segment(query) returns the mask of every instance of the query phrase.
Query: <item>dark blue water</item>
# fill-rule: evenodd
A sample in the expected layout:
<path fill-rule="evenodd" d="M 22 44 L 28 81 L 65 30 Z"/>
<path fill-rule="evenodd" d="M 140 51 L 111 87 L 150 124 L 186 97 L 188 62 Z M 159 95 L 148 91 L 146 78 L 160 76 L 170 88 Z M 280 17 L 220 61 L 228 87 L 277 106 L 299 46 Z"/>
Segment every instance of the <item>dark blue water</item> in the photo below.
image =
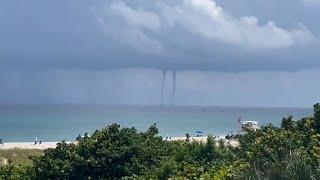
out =
<path fill-rule="evenodd" d="M 312 109 L 304 108 L 265 108 L 231 107 L 206 107 L 204 112 L 203 107 L 191 106 L 127 106 L 95 105 L 58 105 L 26 106 L 21 105 L 11 106 L 2 106 L 0 108 L 0 137 L 8 142 L 27 141 L 34 141 L 35 137 L 44 141 L 74 140 L 76 136 L 85 132 L 92 132 L 97 129 L 100 129 L 113 123 L 118 123 L 123 126 L 130 127 L 135 127 L 139 130 L 145 130 L 156 122 L 162 136 L 185 136 L 186 131 L 191 134 L 200 129 L 205 134 L 223 135 L 230 131 L 236 131 L 240 128 L 236 117 L 241 116 L 243 120 L 255 120 L 262 124 L 272 123 L 276 125 L 280 125 L 282 117 L 292 115 L 297 119 L 312 115 Z"/>

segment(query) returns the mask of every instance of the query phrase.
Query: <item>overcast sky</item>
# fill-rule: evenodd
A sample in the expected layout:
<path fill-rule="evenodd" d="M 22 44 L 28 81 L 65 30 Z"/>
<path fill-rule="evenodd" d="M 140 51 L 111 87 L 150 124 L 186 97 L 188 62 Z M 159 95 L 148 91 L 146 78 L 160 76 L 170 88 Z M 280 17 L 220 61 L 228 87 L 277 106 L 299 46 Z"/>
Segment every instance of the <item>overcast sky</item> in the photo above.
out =
<path fill-rule="evenodd" d="M 68 103 L 143 104 L 159 104 L 163 69 L 167 71 L 164 90 L 164 101 L 168 104 L 172 102 L 172 71 L 177 71 L 175 104 L 182 105 L 280 106 L 309 107 L 320 99 L 320 86 L 318 77 L 320 77 L 320 24 L 317 17 L 320 13 L 320 0 L 215 0 L 85 0 L 81 1 L 71 0 L 67 1 L 63 0 L 12 0 L 8 1 L 0 1 L 0 104 Z"/>

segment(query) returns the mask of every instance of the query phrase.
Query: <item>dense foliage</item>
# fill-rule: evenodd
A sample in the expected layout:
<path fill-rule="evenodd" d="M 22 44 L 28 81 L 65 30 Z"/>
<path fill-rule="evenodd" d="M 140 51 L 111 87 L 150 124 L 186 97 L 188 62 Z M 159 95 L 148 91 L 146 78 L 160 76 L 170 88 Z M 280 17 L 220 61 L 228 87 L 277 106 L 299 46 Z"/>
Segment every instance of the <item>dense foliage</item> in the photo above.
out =
<path fill-rule="evenodd" d="M 119 179 L 123 177 L 134 177 L 142 175 L 149 171 L 151 169 L 160 166 L 161 161 L 170 153 L 170 147 L 166 141 L 163 141 L 161 137 L 157 136 L 158 130 L 155 126 L 151 126 L 147 132 L 139 133 L 133 128 L 120 128 L 118 124 L 114 124 L 100 131 L 96 131 L 90 138 L 86 136 L 79 141 L 78 145 L 70 144 L 66 144 L 65 142 L 59 143 L 55 149 L 50 149 L 45 151 L 44 155 L 34 160 L 35 174 L 37 178 L 44 179 Z"/>
<path fill-rule="evenodd" d="M 226 179 L 291 179 L 320 179 L 320 104 L 314 104 L 314 116 L 295 121 L 291 115 L 282 119 L 281 127 L 275 127 L 271 124 L 267 125 L 256 131 L 249 130 L 238 138 L 239 146 L 235 147 L 229 146 L 223 141 L 216 141 L 213 137 L 209 136 L 206 143 L 192 142 L 188 133 L 185 141 L 165 141 L 158 135 L 158 130 L 155 125 L 150 127 L 146 132 L 139 132 L 134 128 L 122 128 L 116 124 L 108 126 L 100 131 L 96 131 L 91 137 L 86 136 L 79 139 L 78 144 L 68 144 L 64 142 L 59 143 L 56 148 L 46 150 L 43 155 L 33 159 L 33 166 L 1 166 L 0 171 L 0 179 L 100 179 L 158 179 L 162 180 L 169 179 L 211 179 L 215 180 Z"/>

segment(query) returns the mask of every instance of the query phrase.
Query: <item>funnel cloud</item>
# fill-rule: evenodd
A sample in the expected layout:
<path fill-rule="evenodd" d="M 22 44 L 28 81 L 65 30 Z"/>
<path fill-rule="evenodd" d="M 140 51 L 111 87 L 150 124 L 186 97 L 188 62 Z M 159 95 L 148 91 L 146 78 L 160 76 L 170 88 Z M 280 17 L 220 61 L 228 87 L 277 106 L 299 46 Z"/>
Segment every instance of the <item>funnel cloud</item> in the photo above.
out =
<path fill-rule="evenodd" d="M 164 94 L 164 88 L 165 80 L 167 72 L 168 71 L 164 70 L 162 72 L 162 79 L 161 94 L 161 105 L 163 105 L 164 101 L 163 102 Z"/>

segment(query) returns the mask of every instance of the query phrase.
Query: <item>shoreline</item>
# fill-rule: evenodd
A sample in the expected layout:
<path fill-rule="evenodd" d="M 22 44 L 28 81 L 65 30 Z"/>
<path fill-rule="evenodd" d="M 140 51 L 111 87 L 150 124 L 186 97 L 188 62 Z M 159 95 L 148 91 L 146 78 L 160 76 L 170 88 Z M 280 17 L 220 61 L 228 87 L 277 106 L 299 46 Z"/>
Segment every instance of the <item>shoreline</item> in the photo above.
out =
<path fill-rule="evenodd" d="M 0 145 L 0 150 L 20 149 L 30 149 L 43 150 L 51 148 L 56 148 L 58 142 L 43 142 L 40 144 L 34 144 L 34 142 L 6 142 Z M 66 143 L 75 143 L 70 141 L 69 141 Z"/>
<path fill-rule="evenodd" d="M 219 137 L 215 137 L 215 140 L 217 144 L 218 144 L 221 139 L 225 144 L 226 145 L 230 145 L 234 147 L 235 147 L 239 146 L 239 142 L 238 141 L 234 139 L 230 140 L 226 139 L 225 136 L 217 136 Z M 198 137 L 191 137 L 189 138 L 189 142 L 197 142 L 206 143 L 207 141 L 208 136 L 202 136 Z M 186 137 L 171 137 L 171 140 L 170 138 L 168 139 L 165 138 L 162 140 L 167 141 L 185 141 L 186 139 Z"/>
<path fill-rule="evenodd" d="M 40 144 L 34 144 L 34 142 L 6 142 L 0 145 L 0 150 L 20 149 L 28 149 L 43 150 L 51 148 L 56 148 L 57 144 L 57 143 L 62 142 L 60 141 L 58 142 L 43 142 Z M 239 145 L 239 142 L 236 140 L 229 140 L 225 139 L 225 136 L 217 136 L 219 137 L 215 137 L 215 139 L 217 143 L 221 140 L 227 145 L 230 145 L 235 147 Z M 207 142 L 207 140 L 208 136 L 202 136 L 200 137 L 191 137 L 189 138 L 189 142 L 203 142 L 203 143 Z M 165 141 L 185 141 L 186 139 L 186 137 L 172 137 L 168 139 L 164 138 L 162 139 Z M 65 142 L 69 144 L 72 143 L 76 143 L 76 141 L 67 141 Z"/>

